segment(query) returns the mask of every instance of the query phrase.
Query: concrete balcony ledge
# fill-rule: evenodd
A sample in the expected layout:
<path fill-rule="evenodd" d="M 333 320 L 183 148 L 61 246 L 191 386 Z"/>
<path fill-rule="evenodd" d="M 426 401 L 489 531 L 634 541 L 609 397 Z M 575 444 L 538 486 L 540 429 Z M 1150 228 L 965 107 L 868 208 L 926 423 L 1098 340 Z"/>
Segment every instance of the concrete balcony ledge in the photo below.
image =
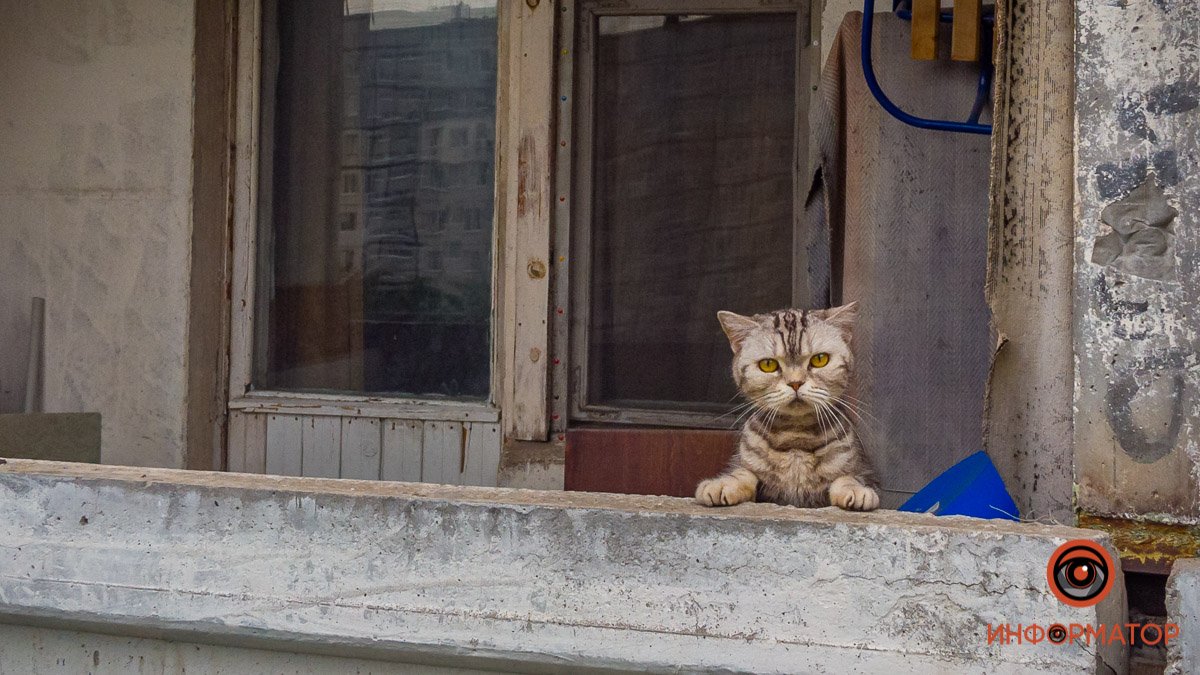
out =
<path fill-rule="evenodd" d="M 753 504 L 714 511 L 681 499 L 256 476 L 9 460 L 0 467 L 0 622 L 209 644 L 474 668 L 533 670 L 714 670 L 770 672 L 1087 672 L 1125 669 L 1123 649 L 1072 644 L 987 644 L 987 624 L 1117 623 L 1125 621 L 1125 589 L 1119 583 L 1102 604 L 1089 609 L 1070 608 L 1054 598 L 1044 578 L 1048 558 L 1060 543 L 1078 537 L 1108 542 L 1100 533 L 1070 528 L 882 512 L 863 514 Z"/>

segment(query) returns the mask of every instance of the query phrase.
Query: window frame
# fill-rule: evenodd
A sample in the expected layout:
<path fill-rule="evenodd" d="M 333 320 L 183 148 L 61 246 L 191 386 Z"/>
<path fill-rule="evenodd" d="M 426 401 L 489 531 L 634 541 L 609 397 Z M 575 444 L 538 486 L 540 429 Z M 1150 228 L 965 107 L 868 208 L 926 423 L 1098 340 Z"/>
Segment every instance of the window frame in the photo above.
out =
<path fill-rule="evenodd" d="M 562 44 L 573 44 L 574 49 L 560 53 L 560 82 L 573 84 L 574 91 L 562 95 L 574 99 L 573 113 L 560 120 L 559 135 L 575 147 L 573 155 L 560 159 L 558 181 L 569 188 L 570 204 L 558 211 L 559 222 L 570 223 L 556 232 L 556 250 L 571 252 L 570 277 L 556 295 L 557 307 L 570 307 L 569 320 L 556 322 L 557 345 L 569 345 L 555 356 L 571 365 L 555 385 L 560 401 L 557 417 L 569 422 L 650 425 L 680 428 L 728 429 L 734 420 L 727 415 L 715 419 L 712 413 L 664 409 L 629 408 L 588 402 L 588 382 L 592 217 L 594 201 L 593 158 L 594 143 L 593 126 L 597 64 L 595 47 L 600 17 L 696 14 L 796 14 L 795 116 L 793 162 L 796 174 L 793 184 L 793 268 L 792 301 L 806 302 L 811 293 L 804 273 L 807 241 L 801 237 L 807 187 L 803 178 L 817 165 L 808 142 L 808 109 L 812 93 L 807 83 L 815 82 L 820 69 L 820 3 L 815 0 L 727 0 L 718 4 L 710 0 L 628 0 L 619 4 L 602 0 L 579 0 L 573 14 L 568 8 L 560 25 Z"/>
<path fill-rule="evenodd" d="M 501 267 L 503 196 L 502 182 L 506 180 L 498 143 L 494 151 L 495 160 L 491 271 L 492 292 L 489 389 L 484 400 L 467 401 L 407 394 L 385 395 L 349 392 L 331 393 L 253 388 L 255 348 L 267 340 L 266 321 L 257 321 L 258 280 L 268 278 L 270 259 L 260 253 L 259 244 L 266 244 L 264 206 L 270 203 L 270 180 L 259 180 L 271 173 L 272 101 L 263 99 L 264 66 L 271 66 L 273 37 L 268 33 L 263 13 L 276 6 L 276 0 L 237 0 L 238 29 L 233 114 L 235 147 L 231 226 L 232 269 L 228 401 L 228 411 L 282 414 L 388 418 L 411 420 L 452 420 L 497 422 L 500 418 L 499 395 L 504 369 L 500 359 L 503 318 L 498 299 L 502 282 Z M 497 93 L 496 132 L 498 138 L 509 120 L 503 105 L 509 94 L 503 91 L 508 78 L 502 43 L 511 38 L 510 10 L 504 2 L 497 2 Z"/>

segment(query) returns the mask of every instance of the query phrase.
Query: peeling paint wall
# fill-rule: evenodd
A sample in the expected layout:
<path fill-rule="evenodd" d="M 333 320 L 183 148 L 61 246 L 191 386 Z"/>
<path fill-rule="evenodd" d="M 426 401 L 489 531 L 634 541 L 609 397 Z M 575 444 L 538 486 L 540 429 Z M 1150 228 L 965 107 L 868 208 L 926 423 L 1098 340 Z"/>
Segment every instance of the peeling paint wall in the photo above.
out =
<path fill-rule="evenodd" d="M 191 0 L 53 0 L 34 2 L 0 0 L 0 149 L 0 271 L 0 412 L 19 410 L 25 383 L 30 297 L 46 297 L 45 410 L 101 412 L 104 462 L 181 467 L 184 440 L 185 356 L 190 223 L 193 11 Z"/>
<path fill-rule="evenodd" d="M 1012 0 L 1000 4 L 995 127 L 993 142 L 992 194 L 987 293 L 998 345 L 989 382 L 985 413 L 985 444 L 1024 518 L 1072 523 L 1072 389 L 1073 381 L 1071 325 L 1073 213 L 1072 104 L 1073 3 L 1069 0 Z"/>
<path fill-rule="evenodd" d="M 1200 80 L 1200 5 L 1190 0 L 1077 0 L 1076 128 L 1075 337 L 1075 466 L 1079 507 L 1088 512 L 1109 515 L 1138 515 L 1188 523 L 1200 522 L 1200 362 L 1195 351 L 1200 343 L 1200 240 L 1195 233 L 1200 215 Z"/>

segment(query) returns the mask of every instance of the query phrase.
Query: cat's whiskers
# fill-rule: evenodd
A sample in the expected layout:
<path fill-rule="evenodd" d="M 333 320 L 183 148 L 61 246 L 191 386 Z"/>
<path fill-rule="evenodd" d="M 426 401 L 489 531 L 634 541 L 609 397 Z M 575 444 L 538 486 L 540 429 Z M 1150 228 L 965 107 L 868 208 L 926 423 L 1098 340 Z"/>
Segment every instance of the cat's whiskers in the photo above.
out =
<path fill-rule="evenodd" d="M 834 405 L 835 400 L 827 390 L 814 386 L 811 390 L 814 395 L 813 399 L 834 421 L 839 430 L 843 436 L 847 435 L 854 426 L 851 420 Z"/>
<path fill-rule="evenodd" d="M 831 404 L 830 409 L 835 415 L 845 422 L 846 426 L 852 429 L 855 427 L 854 421 L 840 408 Z"/>
<path fill-rule="evenodd" d="M 880 422 L 879 418 L 872 414 L 866 409 L 864 404 L 839 397 L 835 399 L 845 406 L 846 410 L 858 417 L 860 422 L 864 422 L 869 421 L 877 426 Z"/>
<path fill-rule="evenodd" d="M 843 421 L 835 407 L 830 404 L 827 399 L 822 401 L 822 406 L 827 414 L 832 418 L 839 431 L 839 437 L 845 437 L 849 432 L 847 426 L 843 424 Z"/>
<path fill-rule="evenodd" d="M 756 413 L 750 417 L 747 423 L 757 418 L 766 428 L 769 431 L 771 427 L 769 423 L 774 412 L 774 408 L 768 407 L 762 407 L 757 409 Z"/>
<path fill-rule="evenodd" d="M 750 400 L 741 403 L 735 406 L 728 411 L 714 418 L 713 421 L 717 421 L 730 415 L 739 414 L 747 408 L 757 405 L 757 400 Z"/>
<path fill-rule="evenodd" d="M 763 396 L 756 399 L 740 413 L 731 426 L 731 428 L 739 428 L 743 426 L 756 416 L 759 412 L 764 412 L 766 408 L 763 403 Z"/>
<path fill-rule="evenodd" d="M 848 408 L 852 408 L 854 412 L 856 412 L 872 418 L 873 420 L 878 421 L 878 419 L 867 410 L 867 403 L 862 400 L 844 392 L 835 398 L 846 405 Z"/>
<path fill-rule="evenodd" d="M 865 402 L 845 391 L 839 394 L 839 398 L 843 398 L 857 403 L 863 403 Z"/>
<path fill-rule="evenodd" d="M 879 424 L 879 420 L 871 414 L 844 403 L 845 411 L 854 416 L 858 423 L 865 424 L 869 422 L 873 424 Z"/>
<path fill-rule="evenodd" d="M 742 427 L 761 409 L 756 406 L 749 406 L 738 414 L 738 416 L 730 423 L 729 428 L 733 429 Z"/>
<path fill-rule="evenodd" d="M 779 414 L 780 408 L 778 407 L 773 407 L 770 411 L 768 418 L 765 424 L 768 434 L 773 429 L 774 423 Z"/>
<path fill-rule="evenodd" d="M 714 419 L 718 420 L 745 406 L 754 403 L 751 401 L 744 401 L 734 406 L 731 410 L 729 410 Z M 738 391 L 732 396 L 724 402 L 724 406 L 729 404 L 739 397 L 744 396 L 742 392 Z"/>
<path fill-rule="evenodd" d="M 831 409 L 834 413 L 844 424 L 847 429 L 853 429 L 854 425 L 853 420 L 850 419 L 844 412 L 833 406 L 831 406 Z"/>
<path fill-rule="evenodd" d="M 813 406 L 821 433 L 821 439 L 827 439 L 829 432 L 825 422 L 825 413 L 819 404 L 813 404 Z"/>

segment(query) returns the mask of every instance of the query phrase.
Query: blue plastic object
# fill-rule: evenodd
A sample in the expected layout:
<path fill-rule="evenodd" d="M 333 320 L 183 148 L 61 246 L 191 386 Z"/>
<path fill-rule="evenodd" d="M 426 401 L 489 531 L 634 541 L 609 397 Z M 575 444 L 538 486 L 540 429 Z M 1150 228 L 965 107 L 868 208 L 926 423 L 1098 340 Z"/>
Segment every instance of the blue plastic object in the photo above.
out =
<path fill-rule="evenodd" d="M 905 502 L 898 510 L 907 512 L 930 513 L 941 516 L 958 515 L 989 519 L 1019 520 L 1019 512 L 995 466 L 985 452 L 980 451 L 961 461 L 940 475 Z"/>
<path fill-rule="evenodd" d="M 976 98 L 966 122 L 930 119 L 911 115 L 897 106 L 884 92 L 874 72 L 872 56 L 872 40 L 875 0 L 864 0 L 864 10 L 862 26 L 861 61 L 868 89 L 884 109 L 895 118 L 914 127 L 933 130 L 990 135 L 993 126 L 978 123 L 991 86 L 993 73 L 991 62 L 991 39 L 985 35 L 980 62 L 980 76 L 978 81 Z M 904 0 L 893 0 L 893 12 L 905 20 L 911 20 L 911 2 Z M 952 13 L 946 12 L 939 16 L 939 21 L 948 22 L 952 20 Z M 989 14 L 984 17 L 984 26 L 990 28 L 995 16 Z"/>

